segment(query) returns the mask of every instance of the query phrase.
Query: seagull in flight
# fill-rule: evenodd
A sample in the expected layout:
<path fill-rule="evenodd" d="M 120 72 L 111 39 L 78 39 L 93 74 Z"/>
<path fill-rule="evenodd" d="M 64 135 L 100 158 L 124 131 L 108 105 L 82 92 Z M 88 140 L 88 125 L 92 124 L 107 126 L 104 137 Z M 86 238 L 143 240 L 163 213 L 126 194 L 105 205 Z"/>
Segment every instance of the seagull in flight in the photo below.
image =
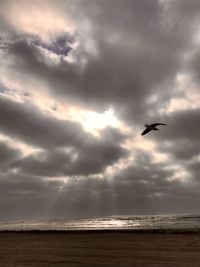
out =
<path fill-rule="evenodd" d="M 156 128 L 157 126 L 162 125 L 167 125 L 163 123 L 154 123 L 149 125 L 147 124 L 143 125 L 147 128 L 141 133 L 141 135 L 145 135 L 146 134 L 152 130 L 155 131 L 160 129 Z"/>

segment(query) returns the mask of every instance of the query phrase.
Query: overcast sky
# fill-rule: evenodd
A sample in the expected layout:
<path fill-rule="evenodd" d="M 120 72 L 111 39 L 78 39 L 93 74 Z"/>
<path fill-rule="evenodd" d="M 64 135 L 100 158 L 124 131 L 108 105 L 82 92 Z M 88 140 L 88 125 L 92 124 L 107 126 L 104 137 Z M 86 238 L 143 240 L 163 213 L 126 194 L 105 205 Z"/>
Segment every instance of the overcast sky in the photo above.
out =
<path fill-rule="evenodd" d="M 0 0 L 0 186 L 0 220 L 11 219 L 102 216 L 128 214 L 198 213 L 200 204 L 200 48 L 200 0 L 194 0 L 21 0 Z M 141 137 L 145 123 L 161 122 L 168 124 L 157 131 Z"/>

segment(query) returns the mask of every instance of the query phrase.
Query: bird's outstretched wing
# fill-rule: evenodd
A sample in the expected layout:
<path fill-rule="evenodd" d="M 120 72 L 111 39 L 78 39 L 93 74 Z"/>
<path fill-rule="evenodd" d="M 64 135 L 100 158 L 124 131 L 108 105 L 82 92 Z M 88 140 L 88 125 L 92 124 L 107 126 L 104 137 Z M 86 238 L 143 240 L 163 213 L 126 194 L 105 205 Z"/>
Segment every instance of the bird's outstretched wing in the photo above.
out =
<path fill-rule="evenodd" d="M 151 131 L 151 129 L 147 128 L 140 134 L 143 135 L 144 135 Z"/>
<path fill-rule="evenodd" d="M 163 123 L 154 123 L 152 124 L 151 125 L 151 126 L 155 126 L 155 127 L 159 125 L 167 125 Z"/>

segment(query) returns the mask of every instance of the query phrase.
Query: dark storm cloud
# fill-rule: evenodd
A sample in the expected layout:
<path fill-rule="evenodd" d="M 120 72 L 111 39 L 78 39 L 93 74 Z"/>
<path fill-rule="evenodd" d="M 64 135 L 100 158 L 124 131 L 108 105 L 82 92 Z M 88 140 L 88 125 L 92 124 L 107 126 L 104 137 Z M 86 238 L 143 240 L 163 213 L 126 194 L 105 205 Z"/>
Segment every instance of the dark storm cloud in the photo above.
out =
<path fill-rule="evenodd" d="M 176 164 L 180 164 L 187 173 L 187 178 L 190 183 L 195 182 L 193 180 L 200 181 L 200 175 L 199 173 L 200 163 L 198 160 L 200 148 L 200 142 L 199 138 L 200 134 L 200 127 L 199 123 L 200 119 L 200 109 L 188 109 L 186 110 L 182 110 L 171 113 L 168 115 L 163 116 L 162 120 L 167 121 L 167 127 L 159 132 L 159 135 L 152 135 L 151 138 L 157 142 L 158 149 L 162 152 L 168 154 L 172 162 Z"/>
<path fill-rule="evenodd" d="M 172 179 L 176 173 L 176 170 L 170 169 L 167 163 L 152 163 L 152 157 L 145 151 L 139 150 L 135 152 L 136 160 L 133 160 L 132 166 L 127 167 L 115 175 L 111 183 L 110 194 L 113 194 L 115 201 L 115 214 L 121 213 L 128 214 L 133 212 L 137 214 L 146 213 L 150 214 L 170 212 L 172 213 L 177 211 L 184 212 L 195 211 L 200 201 L 198 196 L 199 184 L 197 183 L 193 184 L 193 180 L 187 180 L 187 182 L 183 182 L 182 179 Z"/>
<path fill-rule="evenodd" d="M 88 62 L 81 78 L 81 91 L 83 87 L 84 94 L 89 95 L 92 99 L 104 102 L 108 101 L 121 108 L 116 111 L 124 113 L 125 118 L 137 122 L 149 118 L 149 106 L 144 102 L 153 94 L 158 94 L 158 102 L 154 104 L 158 106 L 171 97 L 173 92 L 171 88 L 176 74 L 182 69 L 183 57 L 190 47 L 194 32 L 194 26 L 198 18 L 198 12 L 200 8 L 198 1 L 192 1 L 190 8 L 187 9 L 188 5 L 187 1 L 178 1 L 174 5 L 174 1 L 165 2 L 165 5 L 158 1 L 115 1 L 115 5 L 110 1 L 91 1 L 84 3 L 83 8 L 86 18 L 90 20 L 92 27 L 92 35 L 97 48 L 98 56 L 91 56 L 87 54 Z M 180 13 L 179 9 L 184 10 L 185 17 Z M 93 88 L 97 89 L 93 96 L 94 92 Z"/>
<path fill-rule="evenodd" d="M 84 20 L 87 20 L 90 26 L 90 31 L 88 35 L 86 30 L 84 37 L 77 34 L 72 38 L 80 42 L 80 47 L 73 53 L 87 62 L 84 68 L 80 67 L 77 63 L 68 63 L 64 61 L 55 66 L 46 64 L 42 59 L 42 55 L 34 44 L 34 38 L 32 43 L 26 40 L 26 36 L 20 41 L 14 42 L 8 49 L 8 55 L 15 56 L 15 61 L 12 67 L 13 71 L 18 72 L 25 71 L 27 75 L 48 84 L 52 94 L 56 97 L 64 97 L 68 100 L 77 101 L 91 106 L 95 109 L 104 109 L 109 106 L 113 106 L 118 114 L 129 120 L 138 122 L 149 118 L 149 106 L 145 101 L 153 94 L 158 94 L 158 100 L 152 107 L 154 111 L 156 106 L 160 106 L 162 102 L 170 98 L 172 93 L 172 86 L 175 76 L 183 67 L 183 57 L 190 48 L 198 15 L 199 6 L 198 1 L 193 1 L 189 4 L 185 1 L 159 1 L 155 0 L 147 2 L 143 0 L 125 1 L 119 0 L 113 5 L 112 1 L 85 1 L 74 5 L 74 15 L 80 24 L 80 29 L 84 31 Z M 56 54 L 63 49 L 63 42 L 56 42 L 48 45 Z M 98 54 L 93 53 L 84 46 L 88 42 L 93 42 L 94 49 Z"/>
<path fill-rule="evenodd" d="M 62 60 L 60 64 L 52 65 L 47 64 L 44 60 L 44 57 L 38 49 L 38 47 L 34 44 L 34 40 L 30 44 L 26 39 L 22 39 L 12 43 L 7 49 L 7 55 L 14 56 L 14 60 L 10 67 L 12 71 L 21 73 L 25 71 L 29 78 L 33 79 L 37 79 L 48 85 L 53 91 L 54 96 L 61 95 L 60 91 L 63 90 L 65 91 L 65 96 L 67 96 L 69 100 L 73 99 L 76 95 L 76 91 L 74 91 L 76 83 L 79 78 L 79 72 L 80 72 L 79 68 L 76 64 L 72 64 Z M 55 88 L 57 88 L 55 92 Z"/>
<path fill-rule="evenodd" d="M 41 177 L 31 176 L 21 174 L 23 173 L 16 174 L 18 173 L 13 174 L 7 173 L 9 174 L 0 174 L 0 220 L 11 219 L 35 218 L 39 217 L 40 218 L 45 217 L 51 213 L 51 207 L 55 202 L 61 186 L 63 184 L 59 181 L 52 181 L 42 180 Z"/>
<path fill-rule="evenodd" d="M 1 204 L 4 200 L 4 209 L 0 206 L 1 216 L 8 216 L 5 207 L 9 210 L 13 210 L 13 217 L 31 216 L 30 211 L 30 206 L 32 214 L 42 216 L 41 211 L 44 212 L 43 216 L 47 216 L 54 217 L 69 213 L 72 216 L 92 216 L 124 213 L 133 211 L 144 212 L 151 206 L 150 212 L 155 210 L 152 204 L 160 198 L 153 194 L 161 192 L 167 195 L 177 182 L 171 183 L 165 179 L 171 176 L 172 172 L 164 170 L 162 165 L 153 165 L 152 171 L 148 172 L 145 168 L 151 168 L 150 158 L 144 151 L 138 151 L 138 161 L 136 165 L 128 168 L 121 172 L 111 179 L 105 176 L 104 178 L 86 177 L 79 178 L 75 177 L 68 178 L 65 184 L 59 181 L 43 180 L 29 174 L 24 175 L 19 173 L 14 176 L 9 176 L 4 179 L 0 178 L 0 192 Z M 153 176 L 159 173 L 163 177 L 161 182 L 158 177 Z M 15 203 L 15 211 L 12 207 L 13 202 Z M 36 209 L 39 204 L 40 210 Z M 44 201 L 47 205 L 42 205 Z M 23 202 L 27 200 L 26 205 Z M 145 175 L 142 176 L 143 171 Z M 30 195 L 32 200 L 30 202 Z"/>
<path fill-rule="evenodd" d="M 42 192 L 43 194 L 48 193 L 52 193 L 60 188 L 61 183 L 60 181 L 52 180 L 54 181 L 48 180 L 42 180 L 41 177 L 24 175 L 21 173 L 7 173 L 2 175 L 1 173 L 0 180 L 0 185 L 1 183 L 0 189 L 0 193 L 1 197 L 4 197 L 13 195 L 14 197 L 21 194 L 24 195 L 28 195 L 30 192 L 32 195 L 39 196 Z"/>
<path fill-rule="evenodd" d="M 190 26 L 190 31 L 192 35 L 189 39 L 188 45 L 185 52 L 188 53 L 180 70 L 191 76 L 192 83 L 194 84 L 196 83 L 198 87 L 199 85 L 200 78 L 199 74 L 200 62 L 199 38 L 199 24 L 200 20 L 199 16 L 200 8 L 200 2 L 197 0 L 188 1 L 186 0 L 180 1 L 182 0 L 178 0 L 174 1 L 168 1 L 168 4 L 167 4 L 169 12 L 171 13 L 171 17 L 176 17 L 176 19 L 179 25 L 181 25 L 185 35 L 186 36 Z M 190 91 L 190 88 L 186 89 Z"/>
<path fill-rule="evenodd" d="M 174 160 L 191 160 L 191 159 L 199 154 L 200 144 L 200 142 L 194 142 L 187 139 L 179 139 L 181 140 L 172 141 L 168 144 L 170 145 L 164 145 L 163 152 L 168 153 L 172 156 L 173 156 Z"/>
<path fill-rule="evenodd" d="M 184 211 L 191 210 L 199 205 L 193 204 L 194 200 L 199 204 L 198 195 L 198 184 L 195 189 L 191 184 L 185 185 L 182 181 L 170 179 L 176 172 L 166 169 L 167 165 L 162 163 L 158 164 L 151 163 L 151 157 L 144 151 L 134 151 L 137 156 L 137 161 L 133 161 L 132 165 L 120 171 L 112 177 L 94 178 L 96 177 L 72 177 L 68 179 L 66 184 L 63 184 L 62 189 L 59 193 L 55 185 L 47 182 L 46 186 L 50 188 L 46 191 L 46 201 L 51 203 L 51 216 L 62 216 L 62 214 L 69 214 L 72 216 L 97 216 L 115 214 L 128 214 L 132 213 L 141 214 L 147 213 L 150 214 L 168 212 L 173 212 L 177 209 Z M 39 202 L 36 198 L 34 206 Z M 46 216 L 49 213 L 45 211 Z M 41 195 L 37 196 L 42 199 Z"/>
<path fill-rule="evenodd" d="M 162 188 L 163 190 L 167 190 L 168 186 L 171 184 L 170 179 L 173 175 L 174 171 L 166 168 L 168 164 L 166 163 L 153 163 L 152 160 L 152 155 L 151 155 L 145 151 L 141 150 L 135 150 L 134 153 L 135 158 L 130 166 L 129 166 L 116 175 L 115 178 L 119 184 L 123 184 L 128 187 L 131 183 L 133 187 L 132 189 L 135 193 L 136 194 L 141 195 L 146 192 L 141 193 L 138 189 L 134 189 L 134 185 L 138 185 L 142 187 L 142 188 L 146 187 L 146 191 L 147 189 L 150 194 L 154 194 L 153 193 L 152 189 L 159 190 L 159 188 Z"/>
<path fill-rule="evenodd" d="M 199 86 L 200 82 L 200 76 L 199 72 L 200 66 L 200 51 L 199 46 L 197 43 L 197 47 L 193 47 L 193 51 L 192 55 L 188 61 L 186 65 L 186 70 L 189 72 L 193 79 L 193 82 L 196 83 L 197 86 Z"/>
<path fill-rule="evenodd" d="M 116 214 L 143 214 L 145 213 L 150 214 L 170 212 L 174 212 L 178 210 L 183 212 L 192 211 L 198 208 L 199 200 L 198 195 L 199 185 L 186 184 L 177 180 L 169 180 L 175 172 L 167 169 L 167 165 L 162 163 L 158 164 L 151 163 L 151 156 L 144 151 L 134 151 L 137 156 L 137 161 L 133 161 L 132 166 L 128 167 L 111 177 L 96 178 L 91 176 L 79 177 L 74 176 L 67 179 L 66 184 L 58 180 L 55 181 L 43 179 L 37 176 L 19 173 L 14 175 L 0 176 L 0 203 L 5 203 L 0 205 L 0 218 L 38 218 L 53 218 L 63 216 L 96 216 Z"/>
<path fill-rule="evenodd" d="M 134 212 L 140 214 L 143 212 L 153 213 L 159 210 L 157 206 L 156 202 L 164 202 L 168 199 L 173 199 L 173 193 L 181 184 L 180 182 L 167 180 L 175 173 L 173 171 L 165 169 L 166 165 L 160 164 L 155 164 L 151 163 L 151 156 L 144 151 L 136 151 L 134 153 L 137 157 L 137 161 L 134 160 L 130 166 L 118 172 L 112 177 L 104 177 L 104 179 L 94 179 L 93 177 L 81 179 L 76 183 L 72 182 L 70 186 L 65 186 L 63 190 L 69 197 L 70 205 L 85 212 L 87 216 L 89 213 L 94 215 L 101 214 L 105 215 L 108 214 L 125 214 Z M 64 196 L 59 200 L 58 211 L 63 209 L 64 207 L 62 203 Z M 173 207 L 170 204 L 169 210 Z M 90 211 L 86 208 L 90 206 Z M 76 195 L 76 198 L 71 197 Z"/>
<path fill-rule="evenodd" d="M 198 157 L 196 159 L 192 159 L 189 161 L 185 163 L 187 171 L 189 172 L 194 182 L 199 184 L 200 180 L 200 165 L 199 154 L 198 152 Z"/>
<path fill-rule="evenodd" d="M 105 167 L 111 165 L 116 161 L 122 157 L 126 157 L 128 154 L 127 150 L 121 147 L 121 143 L 125 140 L 126 136 L 114 129 L 110 128 L 103 130 L 100 138 L 96 138 L 90 134 L 85 132 L 81 126 L 77 123 L 69 121 L 62 121 L 44 114 L 40 112 L 29 103 L 23 104 L 12 101 L 5 98 L 0 98 L 0 126 L 3 133 L 27 143 L 40 148 L 46 149 L 46 151 L 23 159 L 16 166 L 20 165 L 21 168 L 39 175 L 50 176 L 76 174 L 86 174 L 97 173 L 103 171 Z M 70 150 L 67 152 L 61 149 L 61 148 Z"/>
<path fill-rule="evenodd" d="M 169 14 L 171 15 L 170 18 L 172 18 L 176 16 L 176 20 L 177 20 L 179 24 L 183 24 L 186 25 L 190 19 L 190 23 L 194 22 L 198 22 L 199 18 L 199 16 L 200 2 L 197 0 L 193 0 L 189 1 L 185 0 L 180 0 L 172 1 L 174 0 L 171 0 L 167 1 L 162 1 L 170 12 Z M 195 20 L 191 20 L 191 18 L 193 19 Z"/>
<path fill-rule="evenodd" d="M 77 123 L 69 121 L 59 121 L 58 119 L 48 116 L 47 116 L 38 110 L 30 103 L 23 104 L 0 97 L 0 126 L 3 133 L 15 138 L 17 138 L 32 145 L 37 147 L 48 148 L 66 145 L 79 146 L 82 141 L 88 138 L 82 127 Z"/>
<path fill-rule="evenodd" d="M 85 144 L 73 151 L 67 152 L 61 149 L 54 150 L 50 150 L 31 156 L 29 156 L 18 161 L 13 166 L 17 168 L 23 173 L 23 172 L 34 175 L 45 176 L 51 176 L 55 177 L 59 176 L 76 175 L 88 175 L 96 173 L 100 173 L 104 171 L 105 167 L 111 165 L 116 162 L 121 158 L 126 157 L 128 154 L 126 150 L 120 147 L 108 142 L 98 142 L 98 141 L 94 143 L 90 142 Z"/>
<path fill-rule="evenodd" d="M 80 21 L 87 18 L 91 26 L 91 36 L 86 36 L 82 41 L 87 41 L 87 38 L 94 40 L 94 46 L 97 51 L 97 55 L 91 53 L 80 44 L 80 51 L 81 57 L 85 58 L 87 62 L 84 70 L 80 72 L 80 70 L 76 63 L 70 63 L 62 62 L 58 67 L 49 66 L 39 59 L 41 58 L 35 46 L 28 44 L 25 40 L 15 43 L 9 48 L 8 53 L 16 57 L 16 61 L 12 68 L 24 71 L 31 76 L 46 82 L 50 86 L 52 94 L 58 95 L 97 107 L 105 108 L 105 106 L 114 105 L 119 113 L 125 113 L 128 119 L 130 116 L 136 120 L 148 113 L 145 107 L 145 101 L 153 93 L 168 95 L 170 92 L 164 92 L 163 84 L 170 81 L 172 82 L 181 65 L 182 60 L 182 56 L 193 32 L 191 28 L 193 20 L 184 22 L 183 25 L 176 20 L 176 16 L 172 17 L 170 26 L 167 21 L 169 15 L 162 4 L 157 1 L 125 1 L 115 1 L 114 7 L 112 2 L 104 1 L 84 1 L 84 5 L 79 4 L 77 12 L 81 10 Z M 178 9 L 175 8 L 175 16 Z M 187 27 L 187 35 L 184 29 Z"/>
<path fill-rule="evenodd" d="M 19 150 L 13 148 L 7 144 L 6 143 L 6 142 L 1 141 L 0 144 L 0 165 L 1 171 L 9 169 L 10 165 L 11 167 L 13 163 L 14 162 L 22 156 L 22 155 Z"/>
<path fill-rule="evenodd" d="M 164 138 L 172 139 L 187 138 L 185 139 L 195 140 L 195 141 L 199 140 L 200 128 L 199 122 L 200 116 L 200 110 L 198 109 L 188 109 L 190 110 L 185 110 L 174 112 L 170 115 L 165 117 L 170 123 L 170 127 L 166 127 L 162 134 Z"/>
<path fill-rule="evenodd" d="M 161 143 L 159 143 L 159 149 L 164 152 L 172 155 L 175 160 L 189 160 L 198 155 L 199 154 L 200 144 L 199 140 L 200 132 L 200 127 L 199 123 L 200 117 L 200 109 L 186 109 L 188 110 L 183 110 L 171 113 L 162 117 L 162 120 L 166 122 L 167 126 L 163 129 L 160 130 L 159 135 L 153 135 L 149 138 Z"/>
<path fill-rule="evenodd" d="M 157 1 L 136 0 L 96 1 L 83 0 L 73 3 L 73 16 L 76 23 L 77 30 L 74 36 L 59 35 L 58 39 L 54 38 L 47 43 L 36 36 L 15 30 L 4 18 L 1 27 L 2 34 L 6 34 L 7 42 L 1 37 L 4 57 L 9 61 L 8 66 L 10 77 L 16 77 L 21 81 L 37 81 L 38 86 L 34 89 L 40 92 L 43 84 L 48 86 L 49 96 L 78 104 L 82 104 L 94 110 L 104 110 L 111 106 L 119 117 L 133 127 L 158 118 L 168 125 L 157 133 L 152 133 L 145 138 L 154 141 L 157 151 L 166 153 L 170 158 L 165 162 L 154 164 L 151 149 L 145 152 L 132 149 L 134 159 L 128 167 L 124 167 L 112 176 L 103 174 L 106 167 L 128 157 L 128 152 L 121 146 L 128 137 L 119 131 L 108 127 L 101 132 L 99 139 L 84 131 L 80 124 L 66 120 L 60 120 L 42 113 L 31 102 L 19 103 L 0 97 L 0 131 L 12 138 L 42 149 L 41 152 L 22 157 L 22 153 L 1 142 L 0 166 L 4 173 L 0 178 L 0 217 L 57 216 L 81 216 L 135 213 L 154 213 L 198 211 L 200 203 L 199 194 L 199 163 L 193 159 L 199 155 L 200 143 L 199 110 L 187 110 L 161 115 L 158 111 L 178 93 L 174 84 L 176 75 L 184 71 L 191 75 L 198 85 L 200 60 L 198 45 L 194 43 L 199 23 L 200 2 L 196 0 Z M 173 164 L 188 172 L 187 182 L 174 178 L 178 170 L 173 168 Z M 58 63 L 50 64 L 45 60 L 44 49 L 60 59 Z M 63 57 L 70 54 L 74 57 L 74 61 L 69 62 Z M 68 42 L 80 44 L 77 48 L 71 48 Z M 68 178 L 65 183 L 59 179 L 63 176 Z M 56 181 L 47 180 L 46 177 L 58 179 Z M 101 174 L 101 178 L 97 178 L 94 174 Z M 54 1 L 57 5 L 64 2 Z M 2 66 L 6 63 L 2 59 Z"/>

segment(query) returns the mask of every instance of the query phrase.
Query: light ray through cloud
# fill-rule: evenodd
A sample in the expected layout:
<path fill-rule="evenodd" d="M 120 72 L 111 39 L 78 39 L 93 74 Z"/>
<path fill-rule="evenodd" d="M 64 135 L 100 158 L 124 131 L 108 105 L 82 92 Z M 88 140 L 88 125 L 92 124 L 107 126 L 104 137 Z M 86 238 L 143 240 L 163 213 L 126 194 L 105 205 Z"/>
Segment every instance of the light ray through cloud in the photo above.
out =
<path fill-rule="evenodd" d="M 183 210 L 180 203 L 188 202 L 184 212 L 198 211 L 192 203 L 199 202 L 200 179 L 199 175 L 200 95 L 199 91 L 200 76 L 199 21 L 200 3 L 195 0 L 190 1 L 146 0 L 133 1 L 111 0 L 107 1 L 35 0 L 2 0 L 0 14 L 0 147 L 0 201 L 5 204 L 0 207 L 0 219 L 6 216 L 10 218 L 38 216 L 42 213 L 48 216 L 85 216 L 118 214 L 157 213 L 177 213 Z M 166 127 L 142 137 L 143 125 L 156 122 L 166 123 Z M 13 212 L 15 203 L 25 203 L 17 209 L 21 213 Z"/>

